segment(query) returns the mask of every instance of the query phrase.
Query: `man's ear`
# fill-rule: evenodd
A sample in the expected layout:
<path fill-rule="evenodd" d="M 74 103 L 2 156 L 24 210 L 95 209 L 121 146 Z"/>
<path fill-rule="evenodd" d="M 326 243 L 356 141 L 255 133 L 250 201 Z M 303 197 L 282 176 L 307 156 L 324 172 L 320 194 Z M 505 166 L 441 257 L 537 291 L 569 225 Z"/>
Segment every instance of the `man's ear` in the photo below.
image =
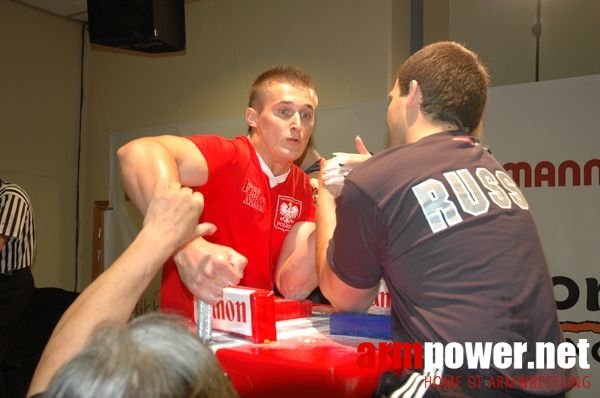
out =
<path fill-rule="evenodd" d="M 406 121 L 410 126 L 417 120 L 421 111 L 422 93 L 419 85 L 416 80 L 412 80 L 409 84 L 409 89 L 406 95 L 406 100 L 404 103 L 406 115 Z"/>
<path fill-rule="evenodd" d="M 412 80 L 409 84 L 409 91 L 407 95 L 407 101 L 408 103 L 413 105 L 415 104 L 420 106 L 420 104 L 422 100 L 422 93 L 419 85 L 417 81 L 416 80 Z"/>
<path fill-rule="evenodd" d="M 253 108 L 249 107 L 246 109 L 245 116 L 246 120 L 249 126 L 253 128 L 256 127 L 256 122 L 258 114 L 256 110 Z"/>

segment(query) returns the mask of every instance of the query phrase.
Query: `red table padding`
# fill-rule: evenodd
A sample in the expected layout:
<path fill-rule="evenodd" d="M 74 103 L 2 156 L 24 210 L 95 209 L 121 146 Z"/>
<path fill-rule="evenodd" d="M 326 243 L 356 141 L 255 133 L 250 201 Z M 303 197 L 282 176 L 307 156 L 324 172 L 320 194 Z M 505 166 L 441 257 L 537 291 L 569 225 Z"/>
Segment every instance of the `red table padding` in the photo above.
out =
<path fill-rule="evenodd" d="M 387 369 L 383 368 L 363 369 L 358 367 L 357 362 L 358 353 L 355 346 L 338 343 L 328 338 L 314 338 L 306 336 L 304 337 L 260 345 L 244 345 L 231 348 L 221 348 L 216 351 L 217 358 L 241 397 L 246 398 L 258 397 L 262 398 L 277 397 L 295 398 L 316 397 L 340 398 L 345 397 L 359 398 L 372 396 L 382 373 Z"/>
<path fill-rule="evenodd" d="M 276 297 L 274 301 L 275 309 L 275 320 L 278 321 L 289 319 L 304 317 L 310 317 L 312 312 L 312 302 L 309 300 L 305 300 L 285 299 Z"/>

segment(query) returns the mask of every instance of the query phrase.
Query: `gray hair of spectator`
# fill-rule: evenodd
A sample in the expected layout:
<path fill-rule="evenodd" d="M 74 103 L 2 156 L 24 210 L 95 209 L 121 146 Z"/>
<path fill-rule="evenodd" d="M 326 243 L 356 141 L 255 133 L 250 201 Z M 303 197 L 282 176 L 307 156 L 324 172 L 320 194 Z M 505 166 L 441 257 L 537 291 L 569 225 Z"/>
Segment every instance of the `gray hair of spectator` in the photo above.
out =
<path fill-rule="evenodd" d="M 147 397 L 226 398 L 238 396 L 226 375 L 223 372 L 211 350 L 191 331 L 189 322 L 177 316 L 154 313 L 139 316 L 123 327 L 107 324 L 103 324 L 94 332 L 85 348 L 61 368 L 52 381 L 43 397 L 83 397 L 98 398 Z"/>

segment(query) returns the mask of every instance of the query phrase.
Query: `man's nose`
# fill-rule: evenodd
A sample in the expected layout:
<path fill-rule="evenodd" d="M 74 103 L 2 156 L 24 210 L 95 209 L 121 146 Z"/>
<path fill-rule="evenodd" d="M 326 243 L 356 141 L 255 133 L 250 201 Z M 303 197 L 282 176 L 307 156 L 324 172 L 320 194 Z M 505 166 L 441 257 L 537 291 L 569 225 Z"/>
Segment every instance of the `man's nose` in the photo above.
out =
<path fill-rule="evenodd" d="M 300 114 L 300 112 L 295 112 L 292 116 L 291 121 L 292 119 L 292 126 L 299 127 L 301 126 L 302 122 Z"/>

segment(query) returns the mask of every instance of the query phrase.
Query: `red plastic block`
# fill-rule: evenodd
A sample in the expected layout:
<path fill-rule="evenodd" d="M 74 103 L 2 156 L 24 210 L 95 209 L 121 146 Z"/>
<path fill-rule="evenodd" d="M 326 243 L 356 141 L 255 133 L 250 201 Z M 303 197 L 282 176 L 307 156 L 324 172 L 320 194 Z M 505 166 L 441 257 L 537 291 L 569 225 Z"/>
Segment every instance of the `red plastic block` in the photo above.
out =
<path fill-rule="evenodd" d="M 276 321 L 298 318 L 306 317 L 310 317 L 312 314 L 312 302 L 309 300 L 295 300 L 291 299 L 275 298 L 275 317 Z"/>

